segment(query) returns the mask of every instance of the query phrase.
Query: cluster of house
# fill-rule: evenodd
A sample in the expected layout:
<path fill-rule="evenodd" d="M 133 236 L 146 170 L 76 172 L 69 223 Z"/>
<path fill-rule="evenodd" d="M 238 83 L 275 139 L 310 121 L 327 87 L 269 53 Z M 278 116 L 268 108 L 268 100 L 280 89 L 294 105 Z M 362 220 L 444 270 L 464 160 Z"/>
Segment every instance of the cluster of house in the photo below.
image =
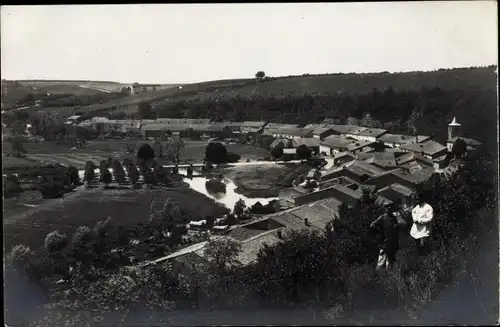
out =
<path fill-rule="evenodd" d="M 461 126 L 455 118 L 448 126 L 448 141 L 446 147 L 427 136 L 409 136 L 389 133 L 385 130 L 355 126 L 323 125 L 310 125 L 303 127 L 292 125 L 265 124 L 261 134 L 272 136 L 276 142 L 286 142 L 288 147 L 295 147 L 304 144 L 333 159 L 333 166 L 327 169 L 308 174 L 308 177 L 316 179 L 319 187 L 309 190 L 296 186 L 281 190 L 279 197 L 282 211 L 264 216 L 249 223 L 231 228 L 224 234 L 215 237 L 229 238 L 241 244 L 241 251 L 236 259 L 243 267 L 257 259 L 257 254 L 264 244 L 272 245 L 280 240 L 286 231 L 299 229 L 324 230 L 327 223 L 337 216 L 340 205 L 344 203 L 350 205 L 360 200 L 365 188 L 376 194 L 376 202 L 382 205 L 397 203 L 404 209 L 410 209 L 413 204 L 413 195 L 417 185 L 425 181 L 448 162 L 453 144 L 459 137 L 467 143 L 467 151 L 474 151 L 481 143 L 475 140 L 460 137 Z M 204 252 L 206 242 L 202 242 L 155 261 L 159 263 L 168 262 L 180 273 L 189 274 L 195 266 L 205 266 L 209 261 Z"/>
<path fill-rule="evenodd" d="M 93 129 L 100 134 L 104 134 L 116 132 L 125 133 L 133 132 L 144 137 L 163 137 L 167 132 L 176 135 L 192 130 L 199 133 L 217 137 L 230 137 L 235 134 L 256 134 L 261 133 L 266 122 L 251 121 L 237 122 L 213 122 L 209 119 L 186 119 L 164 118 L 136 120 L 113 120 L 102 117 L 94 117 L 90 120 L 80 121 L 81 116 L 71 116 L 67 121 L 68 124 L 76 124 L 81 127 Z"/>

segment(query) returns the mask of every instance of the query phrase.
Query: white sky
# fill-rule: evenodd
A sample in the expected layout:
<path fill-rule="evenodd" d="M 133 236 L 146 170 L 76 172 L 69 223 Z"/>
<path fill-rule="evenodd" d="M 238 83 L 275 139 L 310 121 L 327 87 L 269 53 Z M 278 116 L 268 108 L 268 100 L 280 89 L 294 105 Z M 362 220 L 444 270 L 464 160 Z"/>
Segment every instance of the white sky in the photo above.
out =
<path fill-rule="evenodd" d="M 184 83 L 220 79 L 253 77 L 256 71 L 263 70 L 270 76 L 323 73 L 427 70 L 446 68 L 497 64 L 497 1 L 461 1 L 433 2 L 415 2 L 279 4 L 184 4 L 33 6 L 1 6 L 1 63 L 2 79 L 73 79 L 152 83 Z"/>

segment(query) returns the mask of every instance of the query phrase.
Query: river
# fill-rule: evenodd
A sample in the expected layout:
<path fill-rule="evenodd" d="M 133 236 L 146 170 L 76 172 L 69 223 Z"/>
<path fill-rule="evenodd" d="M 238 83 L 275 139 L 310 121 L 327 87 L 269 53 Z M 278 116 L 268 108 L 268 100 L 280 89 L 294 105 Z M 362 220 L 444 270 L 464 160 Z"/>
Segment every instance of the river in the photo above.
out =
<path fill-rule="evenodd" d="M 237 186 L 233 181 L 227 178 L 223 178 L 226 185 L 226 193 L 210 194 L 206 189 L 205 184 L 209 179 L 202 177 L 194 177 L 193 179 L 185 178 L 182 180 L 187 183 L 191 189 L 203 194 L 208 197 L 223 205 L 227 208 L 231 210 L 233 209 L 236 202 L 241 199 L 245 202 L 246 206 L 249 207 L 259 202 L 263 205 L 267 205 L 270 201 L 279 199 L 278 197 L 262 198 L 249 198 L 243 195 L 236 193 L 235 190 Z M 186 170 L 184 169 L 179 169 L 179 174 L 186 175 Z"/>
<path fill-rule="evenodd" d="M 194 177 L 192 180 L 186 177 L 182 180 L 187 183 L 191 189 L 203 194 L 208 197 L 223 205 L 228 209 L 233 210 L 235 204 L 238 200 L 242 199 L 245 203 L 247 207 L 252 206 L 258 202 L 259 202 L 263 205 L 267 204 L 271 201 L 280 199 L 278 197 L 260 198 L 250 198 L 235 192 L 237 185 L 231 180 L 227 178 L 223 178 L 226 185 L 226 193 L 214 194 L 210 194 L 206 189 L 205 184 L 208 179 L 204 177 Z M 83 180 L 84 174 L 84 170 L 79 170 L 79 175 L 81 180 Z M 186 176 L 186 169 L 179 169 L 179 173 Z M 96 169 L 95 173 L 99 176 L 99 169 Z M 139 180 L 142 180 L 142 176 L 140 176 Z M 112 174 L 113 170 L 109 169 Z"/>

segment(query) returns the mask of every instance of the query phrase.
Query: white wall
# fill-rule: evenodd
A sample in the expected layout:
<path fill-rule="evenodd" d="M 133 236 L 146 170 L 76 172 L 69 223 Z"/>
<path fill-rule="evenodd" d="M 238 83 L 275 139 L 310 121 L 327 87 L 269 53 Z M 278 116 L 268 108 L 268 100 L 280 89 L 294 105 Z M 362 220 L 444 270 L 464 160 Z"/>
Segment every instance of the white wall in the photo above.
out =
<path fill-rule="evenodd" d="M 320 145 L 319 149 L 320 153 L 324 152 L 328 155 L 331 155 L 332 151 L 331 153 L 331 148 L 330 148 L 326 146 Z"/>

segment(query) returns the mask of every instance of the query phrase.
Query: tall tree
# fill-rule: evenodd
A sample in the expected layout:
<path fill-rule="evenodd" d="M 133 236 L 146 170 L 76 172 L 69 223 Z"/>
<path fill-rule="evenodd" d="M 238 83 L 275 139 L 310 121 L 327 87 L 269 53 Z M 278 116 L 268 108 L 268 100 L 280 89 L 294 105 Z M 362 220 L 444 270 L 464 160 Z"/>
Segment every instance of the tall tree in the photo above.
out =
<path fill-rule="evenodd" d="M 140 119 L 153 119 L 154 117 L 154 113 L 153 113 L 151 105 L 147 102 L 141 102 L 138 106 L 138 114 Z"/>
<path fill-rule="evenodd" d="M 311 157 L 312 151 L 305 145 L 303 144 L 298 147 L 297 146 L 296 154 L 297 152 L 297 157 L 301 160 L 308 159 Z"/>
<path fill-rule="evenodd" d="M 221 143 L 219 142 L 212 142 L 207 145 L 205 153 L 205 157 L 207 162 L 211 163 L 218 164 L 226 162 L 227 158 L 227 150 L 225 146 Z"/>
<path fill-rule="evenodd" d="M 453 155 L 457 158 L 462 158 L 465 154 L 467 150 L 467 145 L 465 141 L 463 139 L 459 138 L 453 143 L 452 150 Z"/>
<path fill-rule="evenodd" d="M 85 165 L 84 177 L 84 181 L 89 185 L 91 184 L 95 176 L 95 171 L 96 167 L 94 163 L 91 161 L 87 161 Z"/>
<path fill-rule="evenodd" d="M 138 150 L 137 154 L 138 164 L 141 166 L 146 163 L 150 160 L 154 158 L 155 158 L 155 152 L 153 148 L 147 143 L 144 143 Z"/>
<path fill-rule="evenodd" d="M 241 246 L 238 242 L 233 240 L 229 238 L 221 239 L 210 239 L 205 247 L 204 253 L 205 255 L 213 265 L 217 272 L 224 272 L 227 268 L 232 266 L 238 263 L 237 257 L 241 251 Z"/>
<path fill-rule="evenodd" d="M 123 184 L 125 181 L 125 173 L 124 169 L 122 165 L 118 159 L 115 159 L 112 163 L 113 173 L 115 180 L 118 184 Z"/>
<path fill-rule="evenodd" d="M 255 75 L 256 78 L 259 79 L 263 79 L 265 76 L 265 72 L 263 71 L 258 71 Z"/>

